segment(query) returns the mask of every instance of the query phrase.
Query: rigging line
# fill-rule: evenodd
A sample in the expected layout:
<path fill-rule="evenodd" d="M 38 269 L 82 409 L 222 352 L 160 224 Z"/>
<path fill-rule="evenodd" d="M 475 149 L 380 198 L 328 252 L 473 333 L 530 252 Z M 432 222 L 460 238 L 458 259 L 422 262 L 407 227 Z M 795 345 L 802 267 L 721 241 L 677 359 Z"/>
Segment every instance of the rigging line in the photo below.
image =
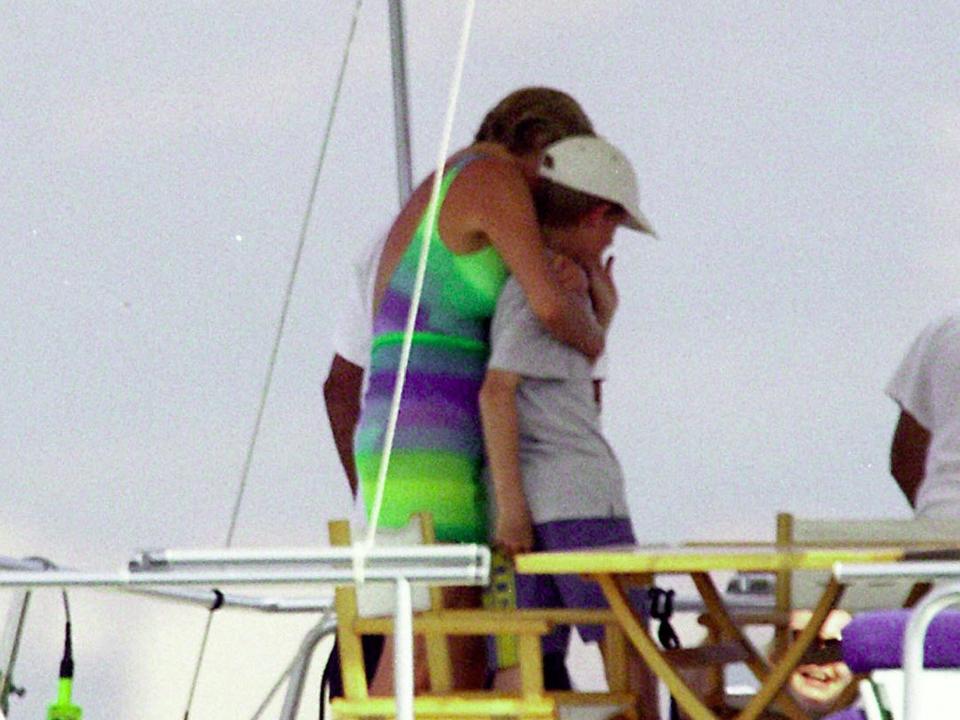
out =
<path fill-rule="evenodd" d="M 363 0 L 356 0 L 328 117 L 300 231 L 295 255 L 288 280 L 279 321 L 269 359 L 258 408 L 243 466 L 225 543 L 226 548 L 232 545 L 252 463 L 253 454 L 260 431 L 293 292 L 313 212 L 314 204 L 336 113 Z M 214 610 L 208 612 L 184 714 L 184 720 L 189 718 L 209 638 Z"/>
<path fill-rule="evenodd" d="M 262 716 L 279 690 L 288 679 L 293 680 L 292 675 L 297 665 L 302 663 L 304 650 L 302 645 L 286 666 L 249 720 L 259 720 Z M 329 608 L 323 612 L 317 626 L 321 625 L 335 614 L 334 608 Z M 336 627 L 335 623 L 321 636 L 310 651 L 311 656 L 316 649 L 316 645 L 323 638 L 335 633 Z M 320 702 L 324 703 L 323 689 L 321 685 L 321 693 Z M 307 669 L 309 669 L 309 660 L 307 660 Z M 308 633 L 308 637 L 312 634 L 313 630 Z"/>
<path fill-rule="evenodd" d="M 372 547 L 382 508 L 386 477 L 389 468 L 401 397 L 405 382 L 414 329 L 424 282 L 430 239 L 436 226 L 440 188 L 451 137 L 454 113 L 459 93 L 476 0 L 468 0 L 466 8 L 457 59 L 452 80 L 442 139 L 440 145 L 428 208 L 428 219 L 421 241 L 418 267 L 408 314 L 397 373 L 397 382 L 394 389 L 384 443 L 384 447 L 379 466 L 375 498 L 371 511 L 364 546 L 368 548 Z M 356 566 L 359 576 L 362 572 L 362 558 L 358 558 Z"/>
<path fill-rule="evenodd" d="M 249 720 L 260 720 L 260 719 L 279 690 L 286 681 L 296 665 L 300 662 L 299 651 L 288 663 Z"/>

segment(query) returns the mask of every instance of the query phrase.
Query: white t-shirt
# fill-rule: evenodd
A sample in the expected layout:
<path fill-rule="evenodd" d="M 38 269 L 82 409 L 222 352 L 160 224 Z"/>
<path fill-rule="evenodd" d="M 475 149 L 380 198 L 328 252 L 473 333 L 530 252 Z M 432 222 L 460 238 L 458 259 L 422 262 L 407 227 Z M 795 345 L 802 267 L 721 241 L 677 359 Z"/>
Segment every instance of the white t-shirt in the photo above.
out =
<path fill-rule="evenodd" d="M 340 290 L 343 295 L 341 313 L 336 322 L 333 334 L 333 346 L 334 352 L 355 365 L 365 368 L 369 365 L 372 339 L 372 307 L 376 278 L 376 270 L 386 239 L 385 235 L 352 258 Z M 366 529 L 366 511 L 362 493 L 358 492 L 351 512 L 350 521 L 354 537 L 359 538 Z M 364 389 L 368 378 L 364 373 Z"/>
<path fill-rule="evenodd" d="M 372 339 L 372 308 L 377 266 L 386 240 L 385 236 L 370 244 L 363 252 L 355 256 L 352 260 L 342 288 L 343 298 L 341 305 L 341 314 L 336 323 L 333 335 L 333 346 L 334 352 L 354 364 L 366 368 L 369 364 Z"/>
<path fill-rule="evenodd" d="M 960 304 L 947 315 L 926 327 L 915 341 L 886 388 L 886 393 L 932 435 L 926 458 L 925 477 L 917 492 L 916 509 L 918 517 L 960 517 Z"/>
<path fill-rule="evenodd" d="M 621 468 L 600 427 L 600 412 L 594 397 L 594 369 L 584 355 L 551 336 L 534 315 L 518 282 L 512 276 L 505 284 L 497 304 L 491 327 L 491 354 L 488 366 L 522 375 L 517 391 L 516 401 L 519 424 L 519 458 L 523 487 L 533 522 L 537 524 L 560 520 L 588 518 L 627 518 L 628 514 Z"/>

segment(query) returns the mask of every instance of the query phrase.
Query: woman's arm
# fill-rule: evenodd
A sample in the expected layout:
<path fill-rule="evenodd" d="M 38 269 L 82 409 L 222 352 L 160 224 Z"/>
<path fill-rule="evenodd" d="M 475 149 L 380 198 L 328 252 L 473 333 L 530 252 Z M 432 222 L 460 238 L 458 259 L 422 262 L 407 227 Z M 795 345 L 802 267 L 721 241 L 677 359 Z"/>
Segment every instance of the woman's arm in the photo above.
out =
<path fill-rule="evenodd" d="M 519 168 L 511 162 L 492 158 L 475 162 L 466 168 L 450 190 L 458 195 L 457 202 L 465 231 L 484 235 L 498 252 L 521 286 L 534 313 L 552 335 L 594 360 L 604 349 L 604 330 L 590 311 L 582 303 L 577 295 L 564 292 L 550 271 L 528 184 Z"/>
<path fill-rule="evenodd" d="M 508 555 L 531 550 L 533 543 L 532 523 L 523 489 L 519 460 L 519 426 L 516 402 L 516 391 L 521 377 L 515 373 L 494 369 L 489 369 L 479 395 L 479 401 L 489 468 L 491 472 L 497 511 L 495 523 L 495 541 Z"/>

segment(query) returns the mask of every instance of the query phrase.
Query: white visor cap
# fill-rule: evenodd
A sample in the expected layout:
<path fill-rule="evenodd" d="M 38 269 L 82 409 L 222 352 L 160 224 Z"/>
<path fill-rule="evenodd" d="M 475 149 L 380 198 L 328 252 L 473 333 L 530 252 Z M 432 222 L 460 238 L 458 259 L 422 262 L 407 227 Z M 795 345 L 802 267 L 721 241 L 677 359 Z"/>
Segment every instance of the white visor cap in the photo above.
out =
<path fill-rule="evenodd" d="M 622 225 L 656 237 L 656 233 L 650 223 L 639 209 L 639 190 L 635 173 L 630 163 L 622 152 L 603 138 L 583 135 L 565 138 L 546 147 L 538 171 L 540 176 L 560 185 L 595 196 L 623 207 L 628 215 Z"/>

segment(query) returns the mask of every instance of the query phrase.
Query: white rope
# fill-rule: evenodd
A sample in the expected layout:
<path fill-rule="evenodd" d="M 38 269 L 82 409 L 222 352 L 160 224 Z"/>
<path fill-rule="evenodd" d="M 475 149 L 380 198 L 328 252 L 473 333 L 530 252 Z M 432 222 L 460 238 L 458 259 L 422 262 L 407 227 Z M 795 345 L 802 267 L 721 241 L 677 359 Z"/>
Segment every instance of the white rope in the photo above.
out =
<path fill-rule="evenodd" d="M 319 156 L 308 198 L 307 208 L 303 218 L 293 264 L 289 275 L 279 322 L 269 360 L 265 379 L 261 391 L 259 405 L 241 473 L 241 477 L 225 541 L 226 548 L 232 545 L 247 484 L 255 448 L 260 431 L 288 313 L 303 251 L 312 216 L 316 193 L 324 163 L 357 24 L 362 0 L 356 0 L 346 43 L 322 142 Z M 189 718 L 211 629 L 213 614 L 212 610 L 208 613 L 183 718 Z"/>
<path fill-rule="evenodd" d="M 383 502 L 386 478 L 389 468 L 401 397 L 404 388 L 416 317 L 418 312 L 429 250 L 430 239 L 436 227 L 440 189 L 451 138 L 455 107 L 457 102 L 475 5 L 475 0 L 468 0 L 460 39 L 460 43 L 450 91 L 442 139 L 440 144 L 427 214 L 427 222 L 421 241 L 418 267 L 405 329 L 390 412 L 378 474 L 375 498 L 372 506 L 363 549 L 358 552 L 360 556 L 355 564 L 355 574 L 358 581 L 362 581 L 363 552 L 373 546 Z"/>

